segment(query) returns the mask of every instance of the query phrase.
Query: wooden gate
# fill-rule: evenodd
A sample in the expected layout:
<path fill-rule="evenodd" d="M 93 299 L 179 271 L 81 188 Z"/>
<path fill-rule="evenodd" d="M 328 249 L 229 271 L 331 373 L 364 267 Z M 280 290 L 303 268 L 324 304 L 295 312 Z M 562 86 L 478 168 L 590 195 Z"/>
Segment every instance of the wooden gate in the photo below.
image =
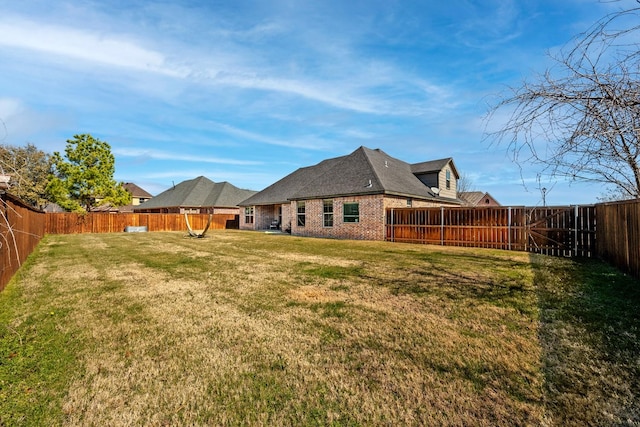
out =
<path fill-rule="evenodd" d="M 525 208 L 526 239 L 525 246 L 525 251 L 556 256 L 570 256 L 593 257 L 595 249 L 595 208 L 591 206 L 565 206 L 561 207 L 541 207 Z"/>
<path fill-rule="evenodd" d="M 595 206 L 563 206 L 561 207 L 522 207 L 412 208 L 388 209 L 386 216 L 386 240 L 402 242 L 490 248 L 531 252 L 557 256 L 574 256 L 591 257 L 595 256 Z"/>

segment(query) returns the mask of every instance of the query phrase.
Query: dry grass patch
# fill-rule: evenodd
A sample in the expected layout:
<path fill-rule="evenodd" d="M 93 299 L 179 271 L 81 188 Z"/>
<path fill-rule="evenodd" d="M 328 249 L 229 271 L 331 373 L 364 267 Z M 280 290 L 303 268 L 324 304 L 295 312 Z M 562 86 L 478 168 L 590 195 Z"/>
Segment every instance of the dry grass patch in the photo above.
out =
<path fill-rule="evenodd" d="M 572 266 L 566 265 L 542 279 L 527 254 L 369 242 L 332 241 L 244 232 L 211 232 L 206 239 L 189 239 L 178 233 L 48 236 L 17 278 L 0 297 L 12 309 L 0 316 L 9 326 L 0 331 L 0 398 L 0 424 L 141 425 L 538 425 L 578 419 L 560 416 L 567 393 L 555 393 L 549 385 L 554 369 L 551 362 L 564 356 L 548 346 L 558 334 L 549 328 L 540 328 L 540 320 L 548 317 L 548 308 L 541 300 L 539 279 L 549 283 Z M 56 359 L 40 353 L 48 343 L 65 357 Z M 42 364 L 49 364 L 54 375 L 42 377 Z"/>

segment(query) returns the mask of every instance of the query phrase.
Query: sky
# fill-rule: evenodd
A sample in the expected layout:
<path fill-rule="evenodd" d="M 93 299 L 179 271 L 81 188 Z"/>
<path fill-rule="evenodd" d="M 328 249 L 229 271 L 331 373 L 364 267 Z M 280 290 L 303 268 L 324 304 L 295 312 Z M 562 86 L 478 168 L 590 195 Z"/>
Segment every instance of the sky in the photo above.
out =
<path fill-rule="evenodd" d="M 0 143 L 23 146 L 30 142 L 45 152 L 64 152 L 67 140 L 84 132 L 109 143 L 116 160 L 115 180 L 135 183 L 155 196 L 177 183 L 203 175 L 216 182 L 227 181 L 240 188 L 261 190 L 299 168 L 353 152 L 360 146 L 381 150 L 409 164 L 450 157 L 474 190 L 488 192 L 503 205 L 541 205 L 543 187 L 547 205 L 590 204 L 605 191 L 600 185 L 578 183 L 540 175 L 539 166 L 514 164 L 503 145 L 488 142 L 486 131 L 500 129 L 502 116 L 486 121 L 487 109 L 508 89 L 544 71 L 551 63 L 549 56 L 604 15 L 631 3 L 590 0 L 397 0 L 255 0 L 197 1 L 99 0 L 0 0 Z"/>

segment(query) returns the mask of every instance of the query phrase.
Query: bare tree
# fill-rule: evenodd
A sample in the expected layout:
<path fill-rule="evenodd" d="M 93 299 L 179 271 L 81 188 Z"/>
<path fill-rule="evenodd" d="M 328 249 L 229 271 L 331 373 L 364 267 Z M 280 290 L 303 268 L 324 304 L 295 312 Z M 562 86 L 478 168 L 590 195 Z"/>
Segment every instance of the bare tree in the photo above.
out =
<path fill-rule="evenodd" d="M 458 197 L 460 197 L 460 194 L 468 192 L 475 191 L 475 186 L 473 181 L 468 174 L 462 173 L 460 177 L 457 181 L 456 186 Z"/>
<path fill-rule="evenodd" d="M 622 198 L 639 198 L 640 192 L 640 41 L 638 43 L 640 6 L 607 15 L 552 57 L 555 66 L 518 87 L 510 89 L 489 111 L 486 124 L 497 119 L 498 114 L 507 113 L 508 118 L 498 131 L 488 133 L 486 137 L 494 143 L 503 143 L 514 161 L 519 164 L 533 163 L 541 166 L 543 173 L 553 176 L 605 184 Z"/>

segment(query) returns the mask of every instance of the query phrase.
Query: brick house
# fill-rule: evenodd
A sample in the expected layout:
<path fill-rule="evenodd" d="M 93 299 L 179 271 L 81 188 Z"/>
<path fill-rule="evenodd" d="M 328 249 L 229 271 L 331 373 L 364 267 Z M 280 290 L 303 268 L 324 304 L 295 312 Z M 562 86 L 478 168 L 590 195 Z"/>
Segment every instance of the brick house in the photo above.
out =
<path fill-rule="evenodd" d="M 360 147 L 349 155 L 325 160 L 313 166 L 301 168 L 261 191 L 241 202 L 240 229 L 251 230 L 265 230 L 277 228 L 299 236 L 375 240 L 383 240 L 385 231 L 385 213 L 387 208 L 448 206 L 460 206 L 461 201 L 456 198 L 456 185 L 459 175 L 451 158 L 412 164 L 393 158 L 379 149 Z"/>
<path fill-rule="evenodd" d="M 227 182 L 216 183 L 203 176 L 184 181 L 174 186 L 139 205 L 133 207 L 133 211 L 137 213 L 183 213 L 196 214 L 202 213 L 221 214 L 232 214 L 236 215 L 240 214 L 239 202 L 256 193 L 255 191 L 238 188 Z"/>

